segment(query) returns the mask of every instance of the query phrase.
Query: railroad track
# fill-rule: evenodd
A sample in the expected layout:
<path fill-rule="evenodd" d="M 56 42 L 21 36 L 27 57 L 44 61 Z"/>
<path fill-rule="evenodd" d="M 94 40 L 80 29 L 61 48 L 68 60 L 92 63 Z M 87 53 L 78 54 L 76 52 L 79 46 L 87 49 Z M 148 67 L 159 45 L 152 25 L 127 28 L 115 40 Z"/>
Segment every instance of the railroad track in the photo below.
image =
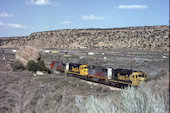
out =
<path fill-rule="evenodd" d="M 89 81 L 81 80 L 81 81 L 91 85 L 104 87 L 110 89 L 110 90 L 119 91 L 121 90 L 121 88 L 113 87 L 115 86 L 110 86 L 103 84 L 98 83 Z"/>

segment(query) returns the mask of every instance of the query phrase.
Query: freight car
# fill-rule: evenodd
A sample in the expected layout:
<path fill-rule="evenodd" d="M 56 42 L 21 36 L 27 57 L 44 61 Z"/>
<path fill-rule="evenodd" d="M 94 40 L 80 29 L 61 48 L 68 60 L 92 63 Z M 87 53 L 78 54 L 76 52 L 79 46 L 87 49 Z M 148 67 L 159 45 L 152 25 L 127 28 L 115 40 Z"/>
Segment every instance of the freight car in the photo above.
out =
<path fill-rule="evenodd" d="M 125 85 L 139 86 L 139 84 L 145 80 L 147 76 L 144 72 L 131 70 L 125 69 L 115 69 L 110 67 L 92 66 L 88 66 L 87 64 L 69 63 L 65 63 L 61 61 L 53 61 L 51 64 L 51 69 L 54 70 L 67 73 L 67 75 L 73 75 L 73 76 L 87 80 L 93 81 L 101 83 L 104 83 L 110 85 L 124 86 Z"/>

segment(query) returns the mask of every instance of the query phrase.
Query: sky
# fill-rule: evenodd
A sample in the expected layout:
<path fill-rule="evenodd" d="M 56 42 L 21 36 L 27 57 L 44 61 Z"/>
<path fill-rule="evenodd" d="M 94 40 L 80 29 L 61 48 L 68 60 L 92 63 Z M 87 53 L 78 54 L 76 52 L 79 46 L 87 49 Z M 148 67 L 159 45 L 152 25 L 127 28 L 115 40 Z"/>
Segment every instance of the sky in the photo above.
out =
<path fill-rule="evenodd" d="M 27 36 L 34 32 L 48 31 L 53 30 L 67 29 L 100 28 L 117 28 L 121 27 L 140 26 L 166 25 L 169 25 L 169 0 L 0 0 L 0 37 L 21 36 Z"/>

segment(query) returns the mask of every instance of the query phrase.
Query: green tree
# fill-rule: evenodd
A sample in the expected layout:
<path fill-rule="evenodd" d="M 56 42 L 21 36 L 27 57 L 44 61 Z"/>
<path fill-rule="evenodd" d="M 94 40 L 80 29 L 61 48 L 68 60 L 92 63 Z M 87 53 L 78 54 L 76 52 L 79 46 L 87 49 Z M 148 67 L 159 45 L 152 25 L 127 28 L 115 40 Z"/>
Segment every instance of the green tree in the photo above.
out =
<path fill-rule="evenodd" d="M 27 63 L 26 68 L 27 70 L 31 71 L 36 72 L 38 67 L 36 62 L 32 60 L 31 60 Z"/>
<path fill-rule="evenodd" d="M 46 71 L 46 67 L 44 62 L 45 61 L 42 60 L 38 61 L 37 66 L 37 71 Z"/>

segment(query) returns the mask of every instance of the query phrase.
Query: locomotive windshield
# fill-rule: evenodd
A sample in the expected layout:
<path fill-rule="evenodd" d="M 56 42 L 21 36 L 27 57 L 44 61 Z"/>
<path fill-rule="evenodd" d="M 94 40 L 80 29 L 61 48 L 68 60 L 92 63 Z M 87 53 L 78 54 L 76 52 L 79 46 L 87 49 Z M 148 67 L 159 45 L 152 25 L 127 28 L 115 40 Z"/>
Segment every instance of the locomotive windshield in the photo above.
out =
<path fill-rule="evenodd" d="M 144 77 L 144 74 L 140 74 L 139 77 Z"/>

